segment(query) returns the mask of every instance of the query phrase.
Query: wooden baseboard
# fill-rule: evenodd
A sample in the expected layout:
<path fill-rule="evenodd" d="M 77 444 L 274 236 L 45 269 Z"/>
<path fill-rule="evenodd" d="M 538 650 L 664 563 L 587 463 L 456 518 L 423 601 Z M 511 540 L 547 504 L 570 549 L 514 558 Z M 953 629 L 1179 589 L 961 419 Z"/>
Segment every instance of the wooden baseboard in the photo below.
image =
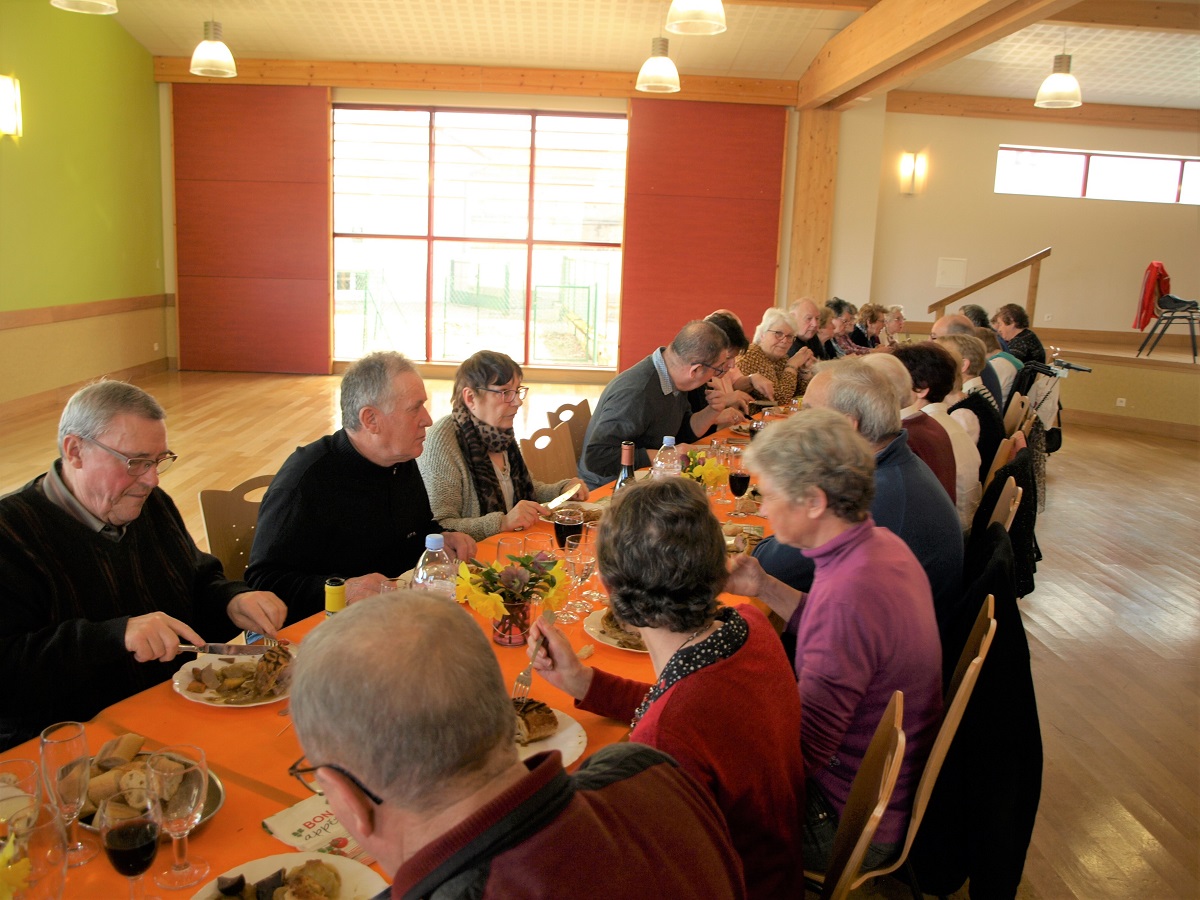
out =
<path fill-rule="evenodd" d="M 1200 426 L 1188 424 L 1170 422 L 1074 409 L 1064 408 L 1061 414 L 1065 427 L 1074 424 L 1101 427 L 1112 431 L 1137 433 L 1200 442 Z M 1069 432 L 1066 437 L 1069 441 Z"/>
<path fill-rule="evenodd" d="M 8 420 L 33 413 L 44 411 L 47 406 L 64 406 L 69 398 L 80 388 L 103 378 L 110 380 L 127 381 L 168 370 L 168 359 L 164 357 L 150 362 L 110 372 L 82 381 L 8 401 L 0 403 L 0 417 Z"/>

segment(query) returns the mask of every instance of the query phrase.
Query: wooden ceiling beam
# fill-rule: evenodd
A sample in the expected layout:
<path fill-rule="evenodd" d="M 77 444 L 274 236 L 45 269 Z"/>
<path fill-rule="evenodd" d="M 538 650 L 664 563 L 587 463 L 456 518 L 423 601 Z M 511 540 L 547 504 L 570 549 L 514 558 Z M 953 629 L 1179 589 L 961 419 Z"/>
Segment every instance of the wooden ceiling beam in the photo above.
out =
<path fill-rule="evenodd" d="M 1200 2 L 1161 2 L 1157 0 L 1084 0 L 1068 8 L 1047 17 L 1048 21 L 1079 26 L 1145 30 L 1172 32 L 1200 32 Z"/>
<path fill-rule="evenodd" d="M 237 59 L 238 76 L 232 79 L 206 78 L 190 74 L 188 57 L 154 57 L 155 81 L 166 83 L 213 83 L 275 85 L 294 85 L 377 89 L 628 98 L 651 96 L 634 90 L 635 73 L 493 67 L 303 60 L 275 60 Z M 796 81 L 686 75 L 681 78 L 682 89 L 679 93 L 653 95 L 657 98 L 785 106 L 794 105 Z"/>
<path fill-rule="evenodd" d="M 1077 109 L 1036 109 L 1030 99 L 1008 98 L 924 92 L 892 91 L 886 96 L 887 112 L 1029 121 L 1065 123 L 1200 133 L 1200 110 L 1087 103 Z"/>
<path fill-rule="evenodd" d="M 1071 5 L 1072 0 L 883 0 L 825 43 L 800 80 L 796 105 L 802 109 L 825 106 L 837 100 L 867 82 L 872 82 L 871 92 L 885 89 L 908 77 L 901 67 L 911 59 L 929 51 L 929 56 L 945 63 Z M 966 33 L 969 48 L 956 53 L 959 34 Z"/>

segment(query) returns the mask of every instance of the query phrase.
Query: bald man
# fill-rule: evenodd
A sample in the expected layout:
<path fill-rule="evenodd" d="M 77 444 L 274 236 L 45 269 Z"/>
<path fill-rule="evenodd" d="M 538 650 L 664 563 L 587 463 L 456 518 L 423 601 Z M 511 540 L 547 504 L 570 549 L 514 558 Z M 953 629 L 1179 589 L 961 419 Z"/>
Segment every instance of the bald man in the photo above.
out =
<path fill-rule="evenodd" d="M 931 337 L 935 339 L 950 334 L 961 334 L 975 337 L 975 325 L 967 316 L 959 314 L 944 315 L 934 322 L 931 331 Z M 1001 379 L 989 360 L 980 375 L 985 386 L 994 398 L 1000 398 L 1004 396 Z M 1002 408 L 998 411 L 1003 412 Z"/>

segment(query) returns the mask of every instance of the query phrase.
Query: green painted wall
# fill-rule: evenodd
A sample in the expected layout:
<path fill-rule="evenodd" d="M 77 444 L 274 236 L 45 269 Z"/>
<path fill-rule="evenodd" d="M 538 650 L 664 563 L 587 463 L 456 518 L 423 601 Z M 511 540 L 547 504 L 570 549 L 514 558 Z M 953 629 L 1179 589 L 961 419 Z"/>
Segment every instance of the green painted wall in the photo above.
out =
<path fill-rule="evenodd" d="M 0 74 L 20 78 L 24 124 L 22 137 L 0 137 L 0 312 L 163 293 L 161 190 L 157 91 L 150 54 L 134 41 L 113 17 L 71 13 L 51 7 L 47 0 L 0 0 Z"/>

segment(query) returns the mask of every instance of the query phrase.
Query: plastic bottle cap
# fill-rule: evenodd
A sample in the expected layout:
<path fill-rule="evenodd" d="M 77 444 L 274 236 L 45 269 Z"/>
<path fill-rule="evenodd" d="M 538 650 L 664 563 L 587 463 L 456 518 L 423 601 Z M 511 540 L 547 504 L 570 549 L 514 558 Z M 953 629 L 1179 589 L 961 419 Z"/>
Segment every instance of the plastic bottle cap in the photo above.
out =
<path fill-rule="evenodd" d="M 667 435 L 663 439 L 663 446 L 674 446 L 676 443 L 676 437 Z"/>
<path fill-rule="evenodd" d="M 426 550 L 439 551 L 444 549 L 444 536 L 441 534 L 429 534 L 425 540 L 425 546 Z"/>

